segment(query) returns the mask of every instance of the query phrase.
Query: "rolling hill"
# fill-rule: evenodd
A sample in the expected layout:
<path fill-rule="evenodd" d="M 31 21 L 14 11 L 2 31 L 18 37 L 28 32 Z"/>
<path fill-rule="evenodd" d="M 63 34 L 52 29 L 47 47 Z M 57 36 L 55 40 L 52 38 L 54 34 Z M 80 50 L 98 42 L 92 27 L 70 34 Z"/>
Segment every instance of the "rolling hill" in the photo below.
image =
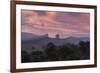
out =
<path fill-rule="evenodd" d="M 62 39 L 58 38 L 51 38 L 46 35 L 38 36 L 31 33 L 27 33 L 23 32 L 25 33 L 22 32 L 21 36 L 22 34 L 22 40 L 21 38 L 22 42 L 21 40 L 22 46 L 22 48 L 27 48 L 25 49 L 30 48 L 33 46 L 39 48 L 40 48 L 51 42 L 56 45 L 60 45 L 68 43 L 75 44 L 77 44 L 81 41 L 87 41 L 91 40 L 87 37 L 71 37 L 73 36 L 66 38 Z"/>

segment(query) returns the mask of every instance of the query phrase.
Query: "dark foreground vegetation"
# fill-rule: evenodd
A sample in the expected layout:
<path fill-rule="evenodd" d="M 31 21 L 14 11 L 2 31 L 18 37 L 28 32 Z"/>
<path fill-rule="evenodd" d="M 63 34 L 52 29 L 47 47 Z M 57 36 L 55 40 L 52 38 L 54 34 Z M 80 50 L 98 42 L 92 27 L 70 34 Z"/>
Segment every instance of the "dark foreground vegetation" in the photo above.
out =
<path fill-rule="evenodd" d="M 57 46 L 54 44 L 50 42 L 51 43 L 49 43 L 45 46 L 43 46 L 43 51 L 35 50 L 36 49 L 33 45 L 32 49 L 33 49 L 30 53 L 24 50 L 21 51 L 21 61 L 22 63 L 35 62 L 41 62 L 56 61 L 66 61 L 71 60 L 69 61 L 74 60 L 83 60 L 90 59 L 90 42 L 89 41 L 83 42 L 85 41 L 80 41 L 78 45 L 72 44 L 69 43 L 58 46 Z"/>

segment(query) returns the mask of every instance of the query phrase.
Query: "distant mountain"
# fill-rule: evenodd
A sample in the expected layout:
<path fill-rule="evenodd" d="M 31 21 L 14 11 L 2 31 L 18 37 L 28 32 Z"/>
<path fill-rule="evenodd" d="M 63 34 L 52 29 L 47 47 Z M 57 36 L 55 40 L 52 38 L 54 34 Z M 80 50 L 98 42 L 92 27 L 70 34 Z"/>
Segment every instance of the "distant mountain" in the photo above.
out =
<path fill-rule="evenodd" d="M 42 47 L 49 43 L 50 42 L 54 43 L 56 45 L 60 45 L 68 43 L 75 44 L 77 44 L 81 41 L 88 41 L 91 40 L 87 37 L 71 37 L 73 36 L 66 38 L 62 39 L 58 38 L 51 38 L 47 36 L 49 35 L 44 35 L 40 36 L 34 35 L 30 33 L 22 33 L 22 48 L 28 48 L 33 46 L 38 47 Z"/>
<path fill-rule="evenodd" d="M 71 37 L 73 36 L 63 39 L 65 40 L 69 43 L 77 44 L 81 41 L 89 41 L 91 39 L 88 37 Z"/>
<path fill-rule="evenodd" d="M 29 40 L 36 39 L 38 36 L 31 33 L 23 32 L 21 32 L 21 40 Z"/>

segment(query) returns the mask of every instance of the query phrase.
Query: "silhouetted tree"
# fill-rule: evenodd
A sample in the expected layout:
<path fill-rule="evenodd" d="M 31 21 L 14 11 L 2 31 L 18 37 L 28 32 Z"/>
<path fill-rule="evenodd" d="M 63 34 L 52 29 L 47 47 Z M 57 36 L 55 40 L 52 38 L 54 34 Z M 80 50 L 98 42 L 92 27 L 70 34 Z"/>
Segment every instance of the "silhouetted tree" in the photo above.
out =
<path fill-rule="evenodd" d="M 34 62 L 41 62 L 46 60 L 46 55 L 41 51 L 33 51 L 31 54 L 31 61 Z"/>
<path fill-rule="evenodd" d="M 26 62 L 30 62 L 30 55 L 25 51 L 21 51 L 21 62 L 24 62 L 22 63 Z"/>
<path fill-rule="evenodd" d="M 36 50 L 36 49 L 33 45 L 31 49 L 32 50 Z"/>
<path fill-rule="evenodd" d="M 57 61 L 58 59 L 57 48 L 55 44 L 54 46 L 54 44 L 50 42 L 50 43 L 47 44 L 45 48 L 45 52 L 49 61 Z"/>
<path fill-rule="evenodd" d="M 85 41 L 80 41 L 79 43 L 79 47 L 82 52 L 83 56 L 83 59 L 89 59 L 90 57 L 90 42 L 89 41 L 83 42 Z"/>
<path fill-rule="evenodd" d="M 63 60 L 80 60 L 81 58 L 81 52 L 78 46 L 79 45 L 76 45 L 68 43 L 69 44 L 66 44 L 59 46 L 59 50 L 58 53 L 59 51 L 59 56 L 60 58 L 58 59 Z"/>
<path fill-rule="evenodd" d="M 80 41 L 79 44 L 75 44 L 77 45 L 69 43 L 58 46 L 57 46 L 51 42 L 44 46 L 42 46 L 43 51 L 42 49 L 42 51 L 37 50 L 34 46 L 31 47 L 31 51 L 30 54 L 26 51 L 25 50 L 23 51 L 22 49 L 21 54 L 21 62 L 25 62 L 23 63 L 30 62 L 37 62 L 52 61 L 57 61 L 72 60 L 77 60 L 90 59 L 90 42 L 88 41 Z"/>
<path fill-rule="evenodd" d="M 60 48 L 59 51 L 59 56 L 61 60 L 68 60 L 70 57 L 71 54 L 72 56 L 73 52 L 68 46 L 69 45 L 63 45 L 58 48 Z"/>
<path fill-rule="evenodd" d="M 68 46 L 72 51 L 72 55 L 70 55 L 70 59 L 76 60 L 80 60 L 81 58 L 81 51 L 78 46 L 79 45 L 71 44 L 67 44 Z"/>

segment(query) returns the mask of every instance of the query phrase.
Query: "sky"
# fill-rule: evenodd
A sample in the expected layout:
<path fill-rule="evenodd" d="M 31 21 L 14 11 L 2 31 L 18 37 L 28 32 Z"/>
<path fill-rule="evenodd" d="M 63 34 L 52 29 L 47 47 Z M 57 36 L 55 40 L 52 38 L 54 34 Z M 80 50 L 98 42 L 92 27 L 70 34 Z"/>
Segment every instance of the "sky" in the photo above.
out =
<path fill-rule="evenodd" d="M 48 34 L 49 37 L 54 38 L 55 38 L 55 35 L 58 34 L 60 35 L 60 38 L 65 38 L 70 36 L 79 37 L 89 37 L 90 35 L 90 13 L 84 13 L 80 12 L 82 13 L 76 12 L 68 12 L 52 11 L 47 11 L 31 10 L 23 10 L 22 8 L 21 13 L 21 23 L 22 27 L 21 32 L 25 32 L 34 34 L 35 35 L 43 35 Z"/>

